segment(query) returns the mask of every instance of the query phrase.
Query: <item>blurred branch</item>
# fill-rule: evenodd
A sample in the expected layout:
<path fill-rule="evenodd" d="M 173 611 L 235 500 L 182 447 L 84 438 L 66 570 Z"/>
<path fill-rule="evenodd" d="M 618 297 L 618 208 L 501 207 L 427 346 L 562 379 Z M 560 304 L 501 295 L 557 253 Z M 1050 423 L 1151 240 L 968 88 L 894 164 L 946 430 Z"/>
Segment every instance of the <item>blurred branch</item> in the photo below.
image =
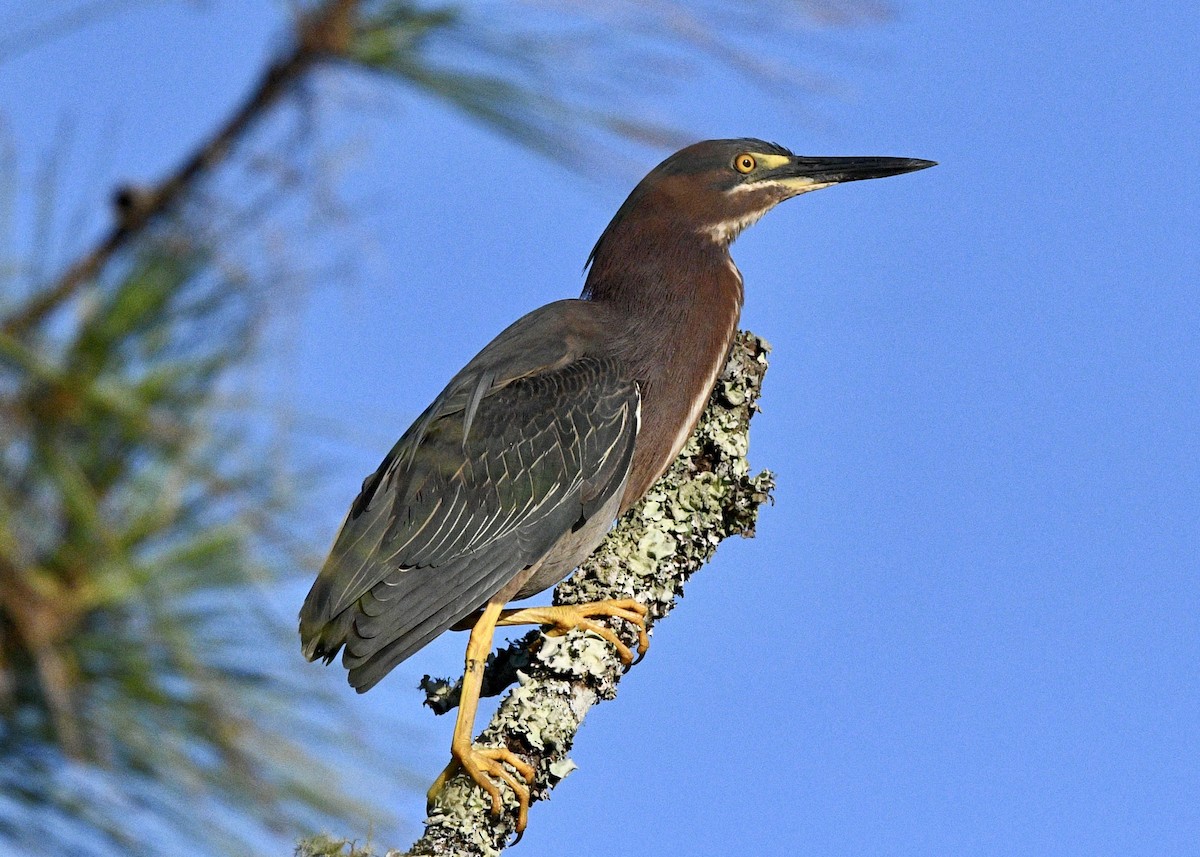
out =
<path fill-rule="evenodd" d="M 82 286 L 97 276 L 114 256 L 145 230 L 151 222 L 177 204 L 199 179 L 221 163 L 260 118 L 285 95 L 314 63 L 323 58 L 342 55 L 349 49 L 358 0 L 329 0 L 300 20 L 295 46 L 266 69 L 252 91 L 219 129 L 170 175 L 153 187 L 120 187 L 113 196 L 118 221 L 99 243 L 72 263 L 51 287 L 44 289 L 1 323 L 0 330 L 11 336 L 20 337 L 66 301 Z"/>
<path fill-rule="evenodd" d="M 251 284 L 214 266 L 213 235 L 193 223 L 169 221 L 149 230 L 92 290 L 73 325 L 41 325 L 26 339 L 0 333 L 0 688 L 0 792 L 13 799 L 0 802 L 0 850 L 47 852 L 81 834 L 106 846 L 95 853 L 169 854 L 187 840 L 227 853 L 248 853 L 255 829 L 308 829 L 348 814 L 378 819 L 387 813 L 356 800 L 338 778 L 327 751 L 359 753 L 344 735 L 303 708 L 318 699 L 334 706 L 317 684 L 295 678 L 266 655 L 291 649 L 291 631 L 264 607 L 271 596 L 260 587 L 306 561 L 278 538 L 287 501 L 297 493 L 266 460 L 264 443 L 248 435 L 251 428 L 221 406 L 221 391 L 252 345 L 262 312 Z M 128 816 L 133 803 L 173 829 L 171 838 L 158 842 Z M 402 774 L 373 751 L 372 769 Z"/>
<path fill-rule="evenodd" d="M 751 476 L 747 459 L 749 423 L 756 410 L 766 367 L 767 344 L 752 334 L 741 333 L 702 420 L 678 459 L 636 508 L 627 513 L 590 558 L 555 590 L 554 603 L 583 603 L 607 599 L 635 598 L 647 606 L 650 626 L 669 613 L 691 575 L 710 560 L 720 542 L 733 535 L 753 536 L 759 506 L 768 499 L 775 480 L 770 471 Z M 541 800 L 575 767 L 567 755 L 585 716 L 593 705 L 612 698 L 626 669 L 609 643 L 576 630 L 560 637 L 544 637 L 527 657 L 528 637 L 501 650 L 494 662 L 523 658 L 523 666 L 510 677 L 520 682 L 507 696 L 477 741 L 483 745 L 508 747 L 537 769 L 532 799 Z M 461 774 L 450 780 L 431 811 L 425 832 L 408 853 L 415 856 L 493 857 L 503 849 L 516 826 L 516 800 L 502 788 L 510 799 L 501 817 L 491 816 L 491 804 L 478 786 Z M 297 857 L 343 854 L 343 842 L 322 837 L 298 843 Z M 635 641 L 629 626 L 618 622 L 609 626 L 630 645 Z M 354 855 L 369 854 L 352 848 Z"/>

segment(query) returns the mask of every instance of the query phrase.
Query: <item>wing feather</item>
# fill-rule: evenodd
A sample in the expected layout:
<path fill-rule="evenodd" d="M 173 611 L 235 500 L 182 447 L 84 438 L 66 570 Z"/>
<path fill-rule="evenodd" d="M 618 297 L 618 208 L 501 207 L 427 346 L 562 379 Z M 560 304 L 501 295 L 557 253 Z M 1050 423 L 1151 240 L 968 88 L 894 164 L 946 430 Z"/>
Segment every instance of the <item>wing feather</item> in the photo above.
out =
<path fill-rule="evenodd" d="M 353 685 L 362 691 L 442 631 L 482 605 L 510 579 L 540 561 L 563 535 L 600 507 L 623 483 L 637 427 L 638 387 L 613 358 L 570 354 L 549 360 L 535 348 L 522 348 L 520 335 L 505 342 L 506 332 L 463 371 L 408 431 L 373 475 L 368 477 L 300 614 L 306 656 L 332 659 L 340 648 Z M 498 346 L 509 364 L 505 370 L 484 359 Z M 537 368 L 522 364 L 531 352 L 545 362 Z"/>

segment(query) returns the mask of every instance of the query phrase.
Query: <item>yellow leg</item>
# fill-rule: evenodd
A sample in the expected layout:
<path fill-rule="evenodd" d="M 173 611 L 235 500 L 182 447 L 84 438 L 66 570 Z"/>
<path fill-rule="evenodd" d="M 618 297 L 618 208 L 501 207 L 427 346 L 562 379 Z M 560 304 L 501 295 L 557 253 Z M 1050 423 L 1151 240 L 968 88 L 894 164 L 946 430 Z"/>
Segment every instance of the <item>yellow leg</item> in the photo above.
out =
<path fill-rule="evenodd" d="M 475 747 L 472 742 L 473 727 L 479 699 L 485 662 L 490 651 L 497 622 L 506 599 L 497 598 L 487 604 L 471 632 L 467 647 L 465 671 L 459 709 L 451 743 L 452 760 L 431 786 L 427 796 L 432 803 L 450 778 L 461 769 L 485 790 L 491 798 L 493 814 L 500 814 L 502 806 L 499 789 L 492 777 L 506 783 L 515 793 L 519 803 L 517 826 L 518 835 L 526 828 L 530 790 L 534 777 L 534 769 L 508 748 Z M 505 768 L 504 764 L 510 765 L 526 782 L 521 782 Z"/>
<path fill-rule="evenodd" d="M 502 611 L 496 620 L 497 625 L 510 625 L 533 624 L 550 626 L 547 634 L 560 635 L 576 628 L 596 633 L 615 647 L 621 660 L 627 665 L 633 663 L 633 652 L 608 627 L 594 620 L 601 617 L 613 617 L 623 619 L 635 625 L 638 631 L 639 660 L 645 656 L 649 643 L 645 622 L 646 607 L 633 599 L 622 599 L 594 602 L 584 604 L 524 608 Z"/>
<path fill-rule="evenodd" d="M 645 655 L 649 644 L 645 623 L 646 608 L 633 599 L 603 601 L 584 604 L 502 610 L 508 594 L 503 592 L 487 604 L 473 625 L 467 646 L 465 670 L 459 708 L 451 745 L 451 761 L 435 781 L 427 794 L 431 804 L 452 776 L 462 769 L 485 790 L 491 798 L 493 814 L 499 814 L 502 806 L 499 788 L 492 778 L 508 784 L 520 802 L 516 830 L 519 835 L 526 828 L 530 795 L 535 773 L 531 766 L 507 748 L 477 747 L 471 742 L 485 665 L 497 625 L 539 624 L 551 626 L 547 633 L 558 635 L 577 627 L 594 632 L 612 644 L 625 664 L 633 663 L 633 653 L 610 629 L 594 620 L 601 617 L 621 618 L 634 624 L 638 630 L 639 659 Z M 508 764 L 524 779 L 523 783 L 505 768 Z"/>

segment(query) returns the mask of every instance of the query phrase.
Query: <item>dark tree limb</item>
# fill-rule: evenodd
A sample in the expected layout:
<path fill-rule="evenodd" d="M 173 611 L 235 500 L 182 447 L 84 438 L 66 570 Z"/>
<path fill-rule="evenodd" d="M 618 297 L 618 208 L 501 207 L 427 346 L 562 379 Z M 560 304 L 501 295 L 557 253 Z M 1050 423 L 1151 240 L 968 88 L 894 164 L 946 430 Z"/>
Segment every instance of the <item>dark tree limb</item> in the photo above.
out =
<path fill-rule="evenodd" d="M 174 172 L 153 186 L 123 186 L 114 192 L 115 223 L 100 241 L 71 264 L 52 285 L 41 290 L 0 324 L 0 330 L 13 337 L 20 337 L 68 300 L 81 288 L 96 278 L 119 251 L 126 247 L 156 219 L 176 206 L 198 181 L 219 165 L 266 112 L 285 96 L 308 70 L 320 59 L 345 57 L 350 46 L 359 0 L 327 0 L 299 22 L 294 46 L 265 69 L 254 88 L 214 134 L 197 148 Z"/>
<path fill-rule="evenodd" d="M 757 409 L 769 346 L 751 333 L 741 333 L 701 422 L 678 459 L 636 508 L 627 513 L 587 562 L 555 590 L 554 603 L 576 603 L 632 597 L 647 605 L 649 626 L 670 613 L 688 578 L 711 558 L 720 542 L 731 535 L 753 536 L 758 510 L 773 489 L 773 476 L 768 470 L 752 476 L 747 459 L 749 421 Z M 477 742 L 485 745 L 509 747 L 537 769 L 532 800 L 542 799 L 575 767 L 568 757 L 576 732 L 593 704 L 613 698 L 625 669 L 612 647 L 597 636 L 576 631 L 554 638 L 534 632 L 495 653 L 488 678 L 494 695 L 516 683 Z M 508 801 L 501 817 L 491 815 L 489 800 L 479 787 L 460 774 L 448 783 L 427 820 L 426 831 L 408 853 L 444 857 L 495 857 L 512 837 L 516 820 L 516 799 L 504 788 Z M 427 679 L 421 683 L 431 707 L 447 711 L 457 703 L 458 688 L 445 681 Z M 318 837 L 298 844 L 298 857 L 343 854 L 348 843 Z M 609 620 L 609 624 L 628 645 L 635 636 L 625 623 Z M 351 847 L 351 855 L 370 854 Z"/>

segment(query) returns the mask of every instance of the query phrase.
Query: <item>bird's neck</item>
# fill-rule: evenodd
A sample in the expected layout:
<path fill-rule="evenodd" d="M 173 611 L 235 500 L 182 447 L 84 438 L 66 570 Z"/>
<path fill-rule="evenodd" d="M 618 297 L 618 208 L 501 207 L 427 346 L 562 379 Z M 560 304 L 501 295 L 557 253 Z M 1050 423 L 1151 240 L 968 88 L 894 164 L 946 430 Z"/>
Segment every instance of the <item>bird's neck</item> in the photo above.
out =
<path fill-rule="evenodd" d="M 728 251 L 728 244 L 684 225 L 640 219 L 610 226 L 594 254 L 582 298 L 604 304 L 620 318 L 624 333 L 621 352 L 660 367 L 676 356 L 699 357 L 728 350 L 743 301 L 742 279 Z"/>
<path fill-rule="evenodd" d="M 736 331 L 743 298 L 742 279 L 729 254 L 727 245 L 683 227 L 644 223 L 635 229 L 610 228 L 596 251 L 582 297 L 604 305 L 613 314 L 612 347 L 642 386 L 641 428 L 623 508 L 641 496 L 677 455 L 698 419 L 725 362 Z"/>

